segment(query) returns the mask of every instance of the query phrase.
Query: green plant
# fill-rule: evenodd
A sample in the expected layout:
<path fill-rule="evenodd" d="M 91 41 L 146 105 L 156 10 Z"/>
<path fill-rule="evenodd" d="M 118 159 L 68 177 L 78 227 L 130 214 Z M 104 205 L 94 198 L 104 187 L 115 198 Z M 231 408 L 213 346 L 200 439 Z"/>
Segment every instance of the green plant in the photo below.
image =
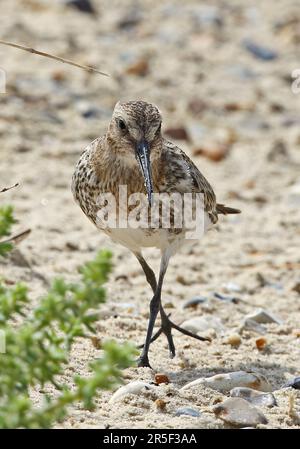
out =
<path fill-rule="evenodd" d="M 94 260 L 80 268 L 81 277 L 79 283 L 68 283 L 62 279 L 56 279 L 47 293 L 41 300 L 38 306 L 29 315 L 28 308 L 30 300 L 27 286 L 20 283 L 10 288 L 0 281 L 0 337 L 5 335 L 5 353 L 0 354 L 0 428 L 47 428 L 66 416 L 69 405 L 80 400 L 85 408 L 93 409 L 97 389 L 110 389 L 115 387 L 122 381 L 121 370 L 134 364 L 135 348 L 129 344 L 118 345 L 114 340 L 102 343 L 103 354 L 101 358 L 90 363 L 91 374 L 89 378 L 73 377 L 73 388 L 59 382 L 59 377 L 65 370 L 69 360 L 70 350 L 76 337 L 84 337 L 87 330 L 94 332 L 93 325 L 99 316 L 95 311 L 105 299 L 105 290 L 103 286 L 111 269 L 111 253 L 102 250 Z M 44 405 L 40 407 L 35 406 L 30 397 L 30 389 L 34 387 L 43 388 L 51 383 L 60 391 L 56 398 L 44 395 Z M 0 236 L 8 235 L 11 226 L 14 222 L 11 208 L 0 208 Z M 2 248 L 2 255 L 8 250 Z"/>
<path fill-rule="evenodd" d="M 0 207 L 0 238 L 9 235 L 12 226 L 15 222 L 15 220 L 13 216 L 13 210 L 12 206 L 2 206 L 4 207 Z M 7 254 L 12 248 L 12 244 L 9 242 L 0 242 L 0 256 L 3 256 Z"/>

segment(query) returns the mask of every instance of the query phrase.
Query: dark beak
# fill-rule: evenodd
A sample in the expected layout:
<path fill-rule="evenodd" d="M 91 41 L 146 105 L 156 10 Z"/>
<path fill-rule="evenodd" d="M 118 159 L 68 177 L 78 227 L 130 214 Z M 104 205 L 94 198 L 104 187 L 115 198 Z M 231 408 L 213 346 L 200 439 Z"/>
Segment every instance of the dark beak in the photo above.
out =
<path fill-rule="evenodd" d="M 145 181 L 145 185 L 147 193 L 148 198 L 149 206 L 151 206 L 152 202 L 153 187 L 152 180 L 150 160 L 150 151 L 148 142 L 145 140 L 141 140 L 143 141 L 138 142 L 136 148 L 136 157 L 140 165 L 141 170 Z"/>

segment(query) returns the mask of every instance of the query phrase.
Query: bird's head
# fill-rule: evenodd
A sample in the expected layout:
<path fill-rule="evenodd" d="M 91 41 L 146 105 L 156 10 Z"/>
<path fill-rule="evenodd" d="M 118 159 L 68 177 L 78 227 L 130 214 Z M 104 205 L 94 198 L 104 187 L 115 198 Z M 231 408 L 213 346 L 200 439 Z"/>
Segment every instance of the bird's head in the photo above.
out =
<path fill-rule="evenodd" d="M 127 102 L 118 102 L 115 107 L 107 134 L 107 138 L 111 151 L 115 152 L 116 157 L 122 158 L 124 164 L 135 166 L 137 162 L 144 178 L 149 202 L 151 204 L 153 189 L 151 169 L 151 165 L 155 159 L 159 157 L 162 149 L 161 122 L 162 120 L 160 112 L 157 107 L 152 104 L 142 101 L 131 101 Z"/>

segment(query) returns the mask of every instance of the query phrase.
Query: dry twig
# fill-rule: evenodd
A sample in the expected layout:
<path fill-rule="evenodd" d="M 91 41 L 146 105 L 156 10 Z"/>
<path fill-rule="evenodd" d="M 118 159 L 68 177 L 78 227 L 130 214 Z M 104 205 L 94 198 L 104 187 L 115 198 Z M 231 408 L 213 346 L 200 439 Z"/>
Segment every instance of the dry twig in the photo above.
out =
<path fill-rule="evenodd" d="M 1 243 L 10 243 L 17 244 L 24 240 L 30 233 L 31 231 L 31 229 L 28 229 L 14 236 L 10 237 L 10 238 L 0 242 Z"/>
<path fill-rule="evenodd" d="M 16 183 L 16 184 L 10 187 L 2 188 L 4 189 L 0 190 L 0 193 L 3 193 L 20 185 L 18 184 L 20 183 Z"/>
<path fill-rule="evenodd" d="M 85 70 L 91 73 L 96 73 L 100 74 L 104 76 L 110 76 L 106 73 L 102 72 L 97 69 L 93 67 L 80 64 L 61 57 L 60 57 L 44 52 L 33 49 L 33 48 L 18 44 L 17 44 L 3 40 L 0 40 L 0 44 L 1 44 L 15 48 L 25 51 L 52 59 L 56 60 L 60 62 L 74 66 Z"/>

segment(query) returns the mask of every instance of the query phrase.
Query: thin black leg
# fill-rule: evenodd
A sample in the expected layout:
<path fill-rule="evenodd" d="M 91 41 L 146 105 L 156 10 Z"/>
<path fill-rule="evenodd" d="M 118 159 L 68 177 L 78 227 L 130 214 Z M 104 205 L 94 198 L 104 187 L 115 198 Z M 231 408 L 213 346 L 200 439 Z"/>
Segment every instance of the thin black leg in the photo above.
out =
<path fill-rule="evenodd" d="M 153 271 L 149 265 L 147 263 L 143 257 L 142 254 L 138 253 L 135 254 L 145 274 L 147 280 L 151 287 L 154 295 L 157 289 L 157 283 L 155 275 Z"/>
<path fill-rule="evenodd" d="M 161 300 L 161 293 L 164 276 L 166 272 L 170 256 L 168 254 L 164 253 L 161 260 L 161 265 L 159 278 L 156 290 L 152 299 L 150 303 L 150 315 L 147 332 L 145 343 L 143 347 L 141 355 L 138 361 L 138 367 L 151 367 L 149 361 L 148 356 L 149 348 L 151 343 L 152 335 L 157 315 L 160 308 Z M 158 336 L 155 335 L 156 339 Z M 152 270 L 150 270 L 154 274 Z"/>
<path fill-rule="evenodd" d="M 154 294 L 150 304 L 150 315 L 146 339 L 145 343 L 137 347 L 143 349 L 142 353 L 138 361 L 138 366 L 150 366 L 148 358 L 148 353 L 151 342 L 152 343 L 163 333 L 167 338 L 169 350 L 170 358 L 175 357 L 175 347 L 172 334 L 172 328 L 186 335 L 201 341 L 210 341 L 210 339 L 202 337 L 187 330 L 173 323 L 163 309 L 161 302 L 161 291 L 163 278 L 168 264 L 168 258 L 165 262 L 164 272 L 162 272 L 162 267 L 158 285 L 153 271 L 140 253 L 135 253 L 137 258 L 144 271 L 146 278 L 152 289 Z M 160 313 L 161 319 L 161 326 L 156 333 L 152 336 L 154 326 L 159 309 Z M 163 268 L 163 261 L 162 266 Z"/>

